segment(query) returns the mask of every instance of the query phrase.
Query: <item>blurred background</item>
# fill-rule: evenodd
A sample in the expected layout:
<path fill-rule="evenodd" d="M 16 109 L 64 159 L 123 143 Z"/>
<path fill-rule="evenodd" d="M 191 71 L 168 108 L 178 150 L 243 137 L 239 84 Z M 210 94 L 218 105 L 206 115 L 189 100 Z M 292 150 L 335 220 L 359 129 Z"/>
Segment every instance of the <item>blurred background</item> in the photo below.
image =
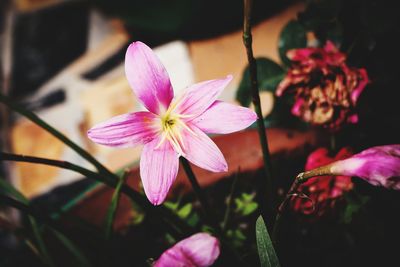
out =
<path fill-rule="evenodd" d="M 242 16 L 242 1 L 159 0 L 145 1 L 111 1 L 24 0 L 8 1 L 2 0 L 1 5 L 1 90 L 68 136 L 94 154 L 113 171 L 137 161 L 141 149 L 110 149 L 96 145 L 87 139 L 86 132 L 88 128 L 115 115 L 142 109 L 129 88 L 124 72 L 123 63 L 126 49 L 130 42 L 140 40 L 151 46 L 164 64 L 170 75 L 176 94 L 192 83 L 233 74 L 234 80 L 223 93 L 221 99 L 233 102 L 247 60 L 241 38 Z M 83 160 L 63 144 L 32 123 L 8 112 L 2 105 L 2 148 L 15 153 L 65 160 L 84 165 Z M 283 26 L 303 8 L 304 4 L 291 1 L 256 1 L 254 37 L 254 55 L 268 57 L 279 62 L 277 46 L 279 34 Z M 70 183 L 80 178 L 73 173 L 46 166 L 18 163 L 8 166 L 6 175 L 27 197 L 38 196 L 57 186 Z M 271 110 L 271 99 L 267 94 L 264 101 L 266 114 Z"/>

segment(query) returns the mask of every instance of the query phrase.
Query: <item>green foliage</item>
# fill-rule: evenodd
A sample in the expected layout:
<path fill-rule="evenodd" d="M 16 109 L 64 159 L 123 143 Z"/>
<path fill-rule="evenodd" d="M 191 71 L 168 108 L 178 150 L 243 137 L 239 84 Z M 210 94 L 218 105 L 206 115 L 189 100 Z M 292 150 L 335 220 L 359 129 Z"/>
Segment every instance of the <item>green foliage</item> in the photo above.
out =
<path fill-rule="evenodd" d="M 284 69 L 280 65 L 269 59 L 265 58 L 256 58 L 257 68 L 257 75 L 260 91 L 269 91 L 274 93 L 278 84 L 283 78 L 285 74 Z M 236 99 L 244 106 L 249 106 L 251 102 L 251 87 L 249 67 L 247 66 L 243 73 L 241 81 L 236 95 Z"/>
<path fill-rule="evenodd" d="M 192 203 L 188 203 L 181 205 L 181 201 L 179 198 L 177 202 L 168 201 L 164 202 L 164 205 L 171 210 L 182 219 L 186 221 L 189 225 L 194 227 L 198 224 L 200 219 L 198 214 L 193 210 L 193 206 Z"/>
<path fill-rule="evenodd" d="M 303 48 L 307 46 L 307 38 L 305 29 L 299 22 L 292 20 L 284 27 L 280 35 L 278 47 L 280 57 L 282 61 L 286 66 L 290 66 L 290 61 L 287 57 L 286 54 L 289 50 L 297 48 Z"/>
<path fill-rule="evenodd" d="M 362 210 L 370 199 L 370 197 L 369 196 L 359 195 L 354 189 L 353 191 L 345 195 L 345 196 L 347 203 L 342 216 L 341 221 L 346 224 L 350 224 L 355 216 Z"/>
<path fill-rule="evenodd" d="M 126 174 L 123 174 L 120 178 L 114 191 L 110 204 L 109 208 L 108 208 L 105 220 L 105 238 L 108 239 L 111 237 L 112 232 L 113 228 L 113 224 L 116 212 L 118 207 L 121 194 L 121 190 L 124 183 L 125 182 Z"/>
<path fill-rule="evenodd" d="M 247 216 L 255 212 L 258 208 L 258 203 L 254 201 L 255 195 L 256 194 L 252 194 L 242 193 L 239 197 L 234 199 L 236 207 L 234 212 L 242 216 Z"/>
<path fill-rule="evenodd" d="M 261 267 L 280 267 L 280 264 L 274 248 L 266 227 L 263 219 L 260 215 L 256 222 L 256 235 L 257 247 L 261 265 Z"/>

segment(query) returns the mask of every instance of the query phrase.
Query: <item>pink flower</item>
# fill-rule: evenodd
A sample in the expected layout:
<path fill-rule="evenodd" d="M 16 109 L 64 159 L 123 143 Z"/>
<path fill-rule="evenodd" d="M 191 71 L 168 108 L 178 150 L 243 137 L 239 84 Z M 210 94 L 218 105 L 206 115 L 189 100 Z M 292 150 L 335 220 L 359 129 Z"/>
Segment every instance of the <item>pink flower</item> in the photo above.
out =
<path fill-rule="evenodd" d="M 350 177 L 341 175 L 337 176 L 331 175 L 321 177 L 308 180 L 299 186 L 299 191 L 307 195 L 310 199 L 297 197 L 293 199 L 292 206 L 295 211 L 307 214 L 308 213 L 313 212 L 318 217 L 325 215 L 331 211 L 334 208 L 345 192 L 349 191 L 354 187 Z M 307 171 L 321 166 L 326 165 L 338 160 L 350 157 L 352 154 L 350 148 L 342 148 L 334 157 L 330 157 L 329 154 L 328 149 L 324 148 L 319 148 L 313 152 L 308 156 L 305 168 Z"/>
<path fill-rule="evenodd" d="M 292 110 L 292 114 L 299 117 L 303 120 L 312 124 L 322 126 L 332 131 L 337 131 L 344 123 L 357 123 L 358 119 L 355 110 L 356 104 L 359 96 L 369 81 L 368 76 L 365 69 L 360 69 L 348 67 L 345 61 L 347 57 L 336 48 L 332 42 L 328 41 L 323 48 L 307 48 L 291 50 L 287 54 L 293 63 L 286 76 L 279 85 L 276 92 L 279 97 L 285 94 L 295 94 L 295 100 Z"/>
<path fill-rule="evenodd" d="M 365 150 L 347 159 L 338 161 L 330 165 L 330 173 L 351 176 L 356 176 L 363 179 L 373 185 L 378 185 L 392 189 L 400 190 L 400 144 L 389 145 L 373 147 Z"/>
<path fill-rule="evenodd" d="M 179 156 L 183 156 L 197 166 L 215 172 L 222 172 L 227 171 L 227 164 L 222 153 L 206 133 L 226 134 L 244 129 L 253 123 L 256 119 L 256 114 L 249 109 L 237 106 L 216 100 L 224 88 L 231 80 L 232 76 L 220 79 L 206 81 L 189 86 L 180 97 L 174 98 L 173 89 L 167 72 L 162 64 L 150 48 L 141 42 L 134 42 L 128 48 L 125 60 L 125 72 L 130 85 L 138 98 L 148 111 L 130 113 L 117 116 L 95 126 L 88 131 L 88 137 L 93 141 L 99 144 L 115 147 L 132 147 L 140 144 L 144 145 L 140 162 L 140 173 L 145 193 L 152 204 L 157 205 L 162 203 L 177 175 L 179 164 Z"/>
<path fill-rule="evenodd" d="M 215 261 L 218 257 L 220 253 L 219 242 L 216 238 L 206 233 L 198 233 L 194 235 L 181 241 L 176 244 L 171 248 L 164 252 L 159 259 L 155 263 L 154 267 L 204 267 L 211 266 Z"/>

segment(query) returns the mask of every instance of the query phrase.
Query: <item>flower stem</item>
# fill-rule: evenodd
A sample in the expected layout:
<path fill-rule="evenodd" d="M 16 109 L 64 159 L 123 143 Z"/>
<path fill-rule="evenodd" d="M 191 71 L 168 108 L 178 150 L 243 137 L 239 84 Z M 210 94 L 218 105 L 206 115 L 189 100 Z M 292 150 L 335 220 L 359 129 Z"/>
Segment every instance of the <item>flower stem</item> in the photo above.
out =
<path fill-rule="evenodd" d="M 139 205 L 155 219 L 160 220 L 164 219 L 168 222 L 166 225 L 171 232 L 176 236 L 183 237 L 182 233 L 175 228 L 175 226 L 186 233 L 193 233 L 194 231 L 192 228 L 180 219 L 169 210 L 163 206 L 157 207 L 152 206 L 144 196 L 125 184 L 121 186 L 121 191 Z M 79 166 L 66 161 L 55 160 L 37 157 L 27 156 L 0 152 L 0 161 L 13 161 L 34 163 L 48 165 L 70 170 L 81 174 L 86 177 L 94 179 L 107 185 L 114 188 L 117 187 L 118 179 L 112 179 L 106 175 L 94 172 Z"/>
<path fill-rule="evenodd" d="M 292 196 L 294 196 L 296 193 L 300 184 L 301 184 L 300 177 L 301 174 L 299 174 L 294 181 L 281 204 L 280 205 L 278 209 L 278 211 L 275 218 L 275 221 L 272 232 L 271 239 L 275 247 L 277 248 L 278 243 L 278 239 L 281 225 L 283 215 L 290 200 Z"/>
<path fill-rule="evenodd" d="M 267 204 L 272 211 L 273 202 L 272 204 L 273 198 L 272 193 L 274 192 L 273 188 L 272 179 L 272 173 L 271 162 L 267 138 L 264 121 L 263 117 L 259 93 L 259 88 L 257 76 L 257 67 L 255 59 L 253 55 L 252 44 L 251 23 L 253 3 L 253 0 L 244 0 L 244 15 L 243 38 L 243 42 L 246 49 L 247 57 L 249 65 L 250 76 L 251 84 L 252 102 L 255 108 L 256 113 L 258 117 L 257 121 L 258 131 L 261 146 L 263 155 L 263 158 L 266 176 L 266 190 Z"/>
<path fill-rule="evenodd" d="M 214 227 L 216 231 L 220 232 L 220 228 L 216 220 L 210 205 L 204 193 L 204 192 L 200 186 L 196 177 L 191 167 L 189 162 L 184 158 L 180 156 L 180 161 L 192 186 L 193 190 L 201 204 L 204 213 L 207 220 L 210 225 Z"/>
<path fill-rule="evenodd" d="M 113 175 L 111 172 L 86 151 L 79 146 L 74 142 L 59 131 L 38 117 L 37 115 L 30 111 L 17 104 L 12 102 L 8 97 L 0 93 L 0 102 L 4 104 L 11 109 L 16 112 L 27 118 L 37 125 L 39 126 L 54 136 L 72 149 L 84 158 L 95 166 L 98 171 L 105 174 L 109 174 Z"/>
<path fill-rule="evenodd" d="M 234 196 L 236 189 L 236 187 L 240 172 L 240 166 L 234 178 L 231 186 L 231 190 L 228 198 L 226 211 L 225 212 L 224 219 L 222 225 L 222 231 L 225 232 L 227 228 L 229 221 L 233 204 L 234 202 Z"/>

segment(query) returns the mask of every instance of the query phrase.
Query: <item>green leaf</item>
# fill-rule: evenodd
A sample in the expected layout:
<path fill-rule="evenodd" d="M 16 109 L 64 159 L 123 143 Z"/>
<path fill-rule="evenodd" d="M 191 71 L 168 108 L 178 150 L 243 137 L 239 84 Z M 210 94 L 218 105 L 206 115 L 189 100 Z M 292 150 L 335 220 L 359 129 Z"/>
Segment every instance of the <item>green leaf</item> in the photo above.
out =
<path fill-rule="evenodd" d="M 125 181 L 126 175 L 124 174 L 119 180 L 117 185 L 114 191 L 109 208 L 108 209 L 105 221 L 105 238 L 108 239 L 111 237 L 112 232 L 113 228 L 113 224 L 117 208 L 118 208 L 121 192 L 122 185 L 123 185 Z"/>
<path fill-rule="evenodd" d="M 40 252 L 41 257 L 43 262 L 50 266 L 55 266 L 49 254 L 48 250 L 42 237 L 40 228 L 35 218 L 31 216 L 28 216 L 29 222 L 31 226 L 33 235 Z M 20 192 L 9 183 L 4 180 L 1 176 L 0 179 L 0 192 L 13 198 L 14 198 L 24 204 L 29 206 L 29 200 Z"/>
<path fill-rule="evenodd" d="M 256 235 L 257 247 L 261 265 L 261 267 L 280 267 L 280 264 L 269 235 L 263 219 L 260 215 L 256 222 Z"/>
<path fill-rule="evenodd" d="M 183 218 L 184 219 L 188 217 L 192 210 L 192 204 L 190 203 L 188 203 L 183 206 L 183 207 L 179 209 L 177 213 L 179 217 Z"/>
<path fill-rule="evenodd" d="M 78 266 L 86 267 L 91 266 L 92 266 L 88 259 L 85 256 L 74 244 L 73 242 L 64 235 L 56 230 L 51 228 L 49 228 L 53 234 L 74 257 L 79 264 Z"/>
<path fill-rule="evenodd" d="M 17 200 L 27 205 L 29 204 L 29 200 L 21 193 L 16 189 L 9 183 L 5 181 L 6 180 L 0 177 L 0 192 L 5 194 L 11 197 L 13 197 Z"/>
<path fill-rule="evenodd" d="M 250 202 L 252 203 L 247 204 L 243 210 L 243 215 L 245 216 L 249 215 L 255 211 L 256 211 L 258 207 L 258 203 L 254 202 Z"/>
<path fill-rule="evenodd" d="M 259 84 L 260 91 L 266 91 L 275 92 L 277 86 L 284 76 L 285 72 L 283 68 L 278 64 L 270 59 L 264 58 L 256 58 L 257 68 L 257 76 Z M 251 85 L 250 78 L 249 67 L 247 66 L 243 73 L 241 81 L 236 95 L 236 99 L 244 106 L 249 106 L 251 102 Z"/>
<path fill-rule="evenodd" d="M 307 46 L 307 41 L 306 32 L 305 28 L 298 22 L 293 20 L 286 24 L 281 33 L 278 45 L 279 53 L 281 59 L 284 64 L 288 66 L 290 65 L 290 61 L 287 57 L 286 54 L 289 50 L 297 48 L 303 48 Z"/>

